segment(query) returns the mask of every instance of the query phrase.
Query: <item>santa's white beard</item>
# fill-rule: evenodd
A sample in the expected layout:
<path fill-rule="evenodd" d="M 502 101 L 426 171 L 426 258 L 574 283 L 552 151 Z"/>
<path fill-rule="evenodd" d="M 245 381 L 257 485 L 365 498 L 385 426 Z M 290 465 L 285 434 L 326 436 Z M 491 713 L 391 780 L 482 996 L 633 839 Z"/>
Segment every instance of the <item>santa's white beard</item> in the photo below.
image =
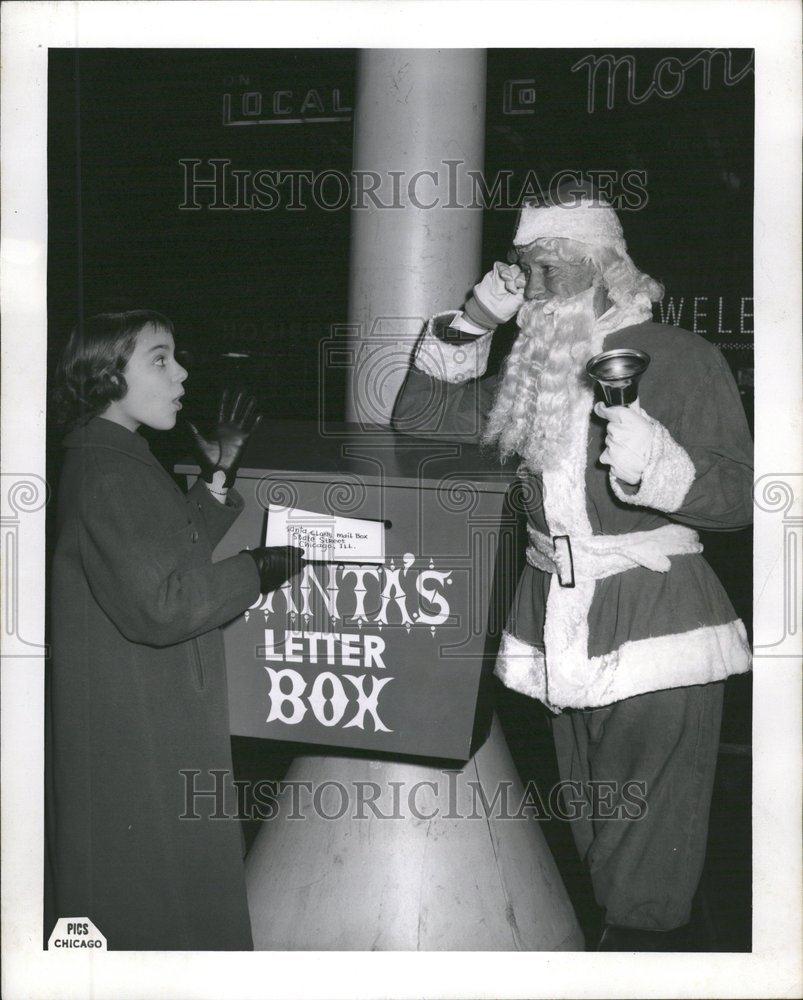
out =
<path fill-rule="evenodd" d="M 582 387 L 586 384 L 585 364 L 594 352 L 594 328 L 596 320 L 593 287 L 569 299 L 544 303 L 534 300 L 525 303 L 517 314 L 520 332 L 506 361 L 503 375 L 483 438 L 486 443 L 497 443 L 503 459 L 517 452 L 531 470 L 537 471 L 551 468 L 566 448 L 570 413 Z"/>

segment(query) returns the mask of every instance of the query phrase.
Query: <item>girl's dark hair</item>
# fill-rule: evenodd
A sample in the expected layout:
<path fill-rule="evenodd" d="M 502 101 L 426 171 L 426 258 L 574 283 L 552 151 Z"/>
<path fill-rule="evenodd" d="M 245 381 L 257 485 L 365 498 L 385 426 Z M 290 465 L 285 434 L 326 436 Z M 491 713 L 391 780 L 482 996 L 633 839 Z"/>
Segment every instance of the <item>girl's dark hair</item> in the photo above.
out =
<path fill-rule="evenodd" d="M 57 371 L 56 386 L 53 396 L 54 416 L 56 423 L 64 429 L 83 424 L 93 417 L 103 412 L 111 402 L 123 398 L 128 390 L 123 372 L 133 352 L 138 334 L 149 323 L 173 333 L 173 324 L 167 317 L 153 310 L 139 309 L 119 312 L 104 312 L 85 319 L 72 330 Z"/>

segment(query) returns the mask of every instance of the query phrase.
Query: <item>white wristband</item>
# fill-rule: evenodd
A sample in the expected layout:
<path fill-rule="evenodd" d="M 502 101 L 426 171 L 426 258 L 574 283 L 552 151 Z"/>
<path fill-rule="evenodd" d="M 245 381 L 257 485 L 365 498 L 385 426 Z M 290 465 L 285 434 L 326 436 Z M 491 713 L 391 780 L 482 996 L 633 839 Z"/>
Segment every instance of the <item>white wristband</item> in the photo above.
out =
<path fill-rule="evenodd" d="M 213 474 L 212 479 L 212 483 L 205 483 L 208 490 L 220 503 L 226 503 L 228 488 L 224 486 L 226 475 L 223 470 L 216 470 Z"/>

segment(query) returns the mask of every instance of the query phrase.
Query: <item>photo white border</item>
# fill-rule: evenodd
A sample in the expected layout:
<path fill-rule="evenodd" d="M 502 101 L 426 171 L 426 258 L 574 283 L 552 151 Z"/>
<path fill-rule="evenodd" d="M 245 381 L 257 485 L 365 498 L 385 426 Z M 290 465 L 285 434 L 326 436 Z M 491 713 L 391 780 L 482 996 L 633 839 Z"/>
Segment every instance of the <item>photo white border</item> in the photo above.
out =
<path fill-rule="evenodd" d="M 350 3 L 8 2 L 2 6 L 2 250 L 0 264 L 2 307 L 2 449 L 4 493 L 9 475 L 45 477 L 47 48 L 52 47 L 190 48 L 327 47 L 426 47 L 756 48 L 755 286 L 756 480 L 768 475 L 802 491 L 790 477 L 801 469 L 801 253 L 801 107 L 800 8 L 796 0 L 664 0 L 408 3 L 354 1 Z M 801 986 L 801 794 L 800 623 L 796 637 L 756 660 L 754 687 L 754 952 L 749 954 L 619 956 L 588 953 L 255 953 L 103 953 L 91 956 L 42 952 L 43 764 L 42 660 L 5 655 L 2 660 L 2 994 L 8 998 L 132 997 L 348 997 L 797 997 Z M 756 506 L 754 583 L 756 646 L 769 646 L 778 632 L 778 609 L 785 600 L 782 549 L 789 514 L 776 505 L 773 511 Z M 20 623 L 28 641 L 44 642 L 44 508 L 20 518 L 21 564 Z"/>

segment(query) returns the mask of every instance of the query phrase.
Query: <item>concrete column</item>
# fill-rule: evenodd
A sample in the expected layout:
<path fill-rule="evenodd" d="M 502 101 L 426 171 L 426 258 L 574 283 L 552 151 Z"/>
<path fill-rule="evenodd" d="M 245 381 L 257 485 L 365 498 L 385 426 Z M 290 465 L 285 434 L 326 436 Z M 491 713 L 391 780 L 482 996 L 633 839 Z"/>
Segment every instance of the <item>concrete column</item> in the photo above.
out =
<path fill-rule="evenodd" d="M 465 766 L 450 772 L 426 763 L 309 754 L 297 757 L 284 779 L 328 795 L 302 807 L 303 822 L 282 812 L 263 826 L 246 859 L 246 878 L 255 948 L 259 950 L 582 950 L 583 936 L 537 821 L 477 813 L 475 788 L 480 785 L 490 800 L 507 788 L 514 811 L 524 796 L 499 723 L 495 721 L 488 739 Z M 468 208 L 473 194 L 467 171 L 484 169 L 485 52 L 478 51 L 363 51 L 359 68 L 355 128 L 356 207 L 352 211 L 350 310 L 352 366 L 348 388 L 347 419 L 387 425 L 397 393 L 407 371 L 412 347 L 427 317 L 440 310 L 460 307 L 479 272 L 482 210 Z M 357 789 L 378 789 L 386 800 L 393 788 L 399 792 L 399 812 L 364 807 L 355 815 Z M 353 797 L 344 812 L 338 789 Z"/>
<path fill-rule="evenodd" d="M 468 291 L 479 276 L 482 209 L 469 207 L 474 192 L 467 171 L 483 171 L 486 70 L 485 50 L 441 50 L 365 50 L 360 54 L 355 112 L 354 166 L 355 178 L 352 218 L 349 315 L 352 365 L 347 389 L 347 420 L 386 425 L 409 364 L 411 350 L 425 320 L 439 310 L 461 307 Z"/>
<path fill-rule="evenodd" d="M 584 949 L 583 935 L 539 825 L 532 815 L 513 818 L 525 796 L 498 721 L 494 720 L 488 740 L 462 769 L 450 771 L 422 764 L 343 757 L 299 756 L 292 764 L 284 781 L 314 790 L 306 797 L 299 791 L 296 819 L 289 819 L 288 793 L 283 795 L 278 815 L 265 824 L 246 858 L 246 880 L 255 950 L 555 951 Z M 480 788 L 491 808 L 484 812 Z M 317 793 L 320 811 L 313 808 Z"/>

